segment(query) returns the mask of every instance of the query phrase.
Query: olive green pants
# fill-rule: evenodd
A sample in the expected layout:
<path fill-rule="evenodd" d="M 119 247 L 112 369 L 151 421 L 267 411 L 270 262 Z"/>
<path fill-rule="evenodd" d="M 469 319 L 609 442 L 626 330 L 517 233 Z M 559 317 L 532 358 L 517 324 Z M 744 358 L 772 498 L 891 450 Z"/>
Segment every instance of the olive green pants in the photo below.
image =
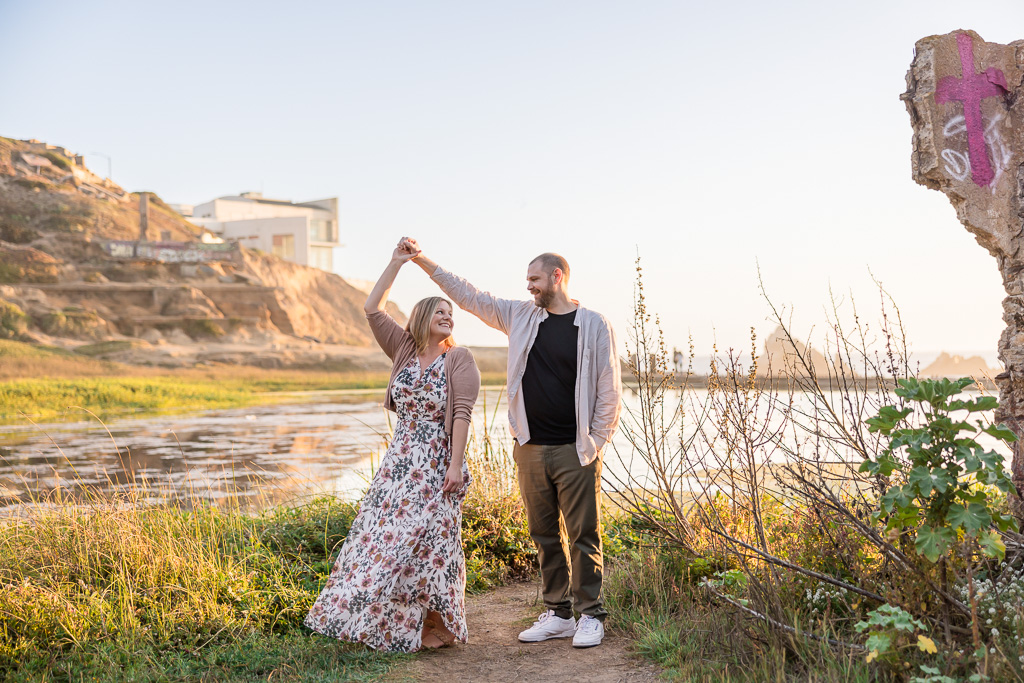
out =
<path fill-rule="evenodd" d="M 563 618 L 571 616 L 573 610 L 603 620 L 606 615 L 602 600 L 603 560 L 600 521 L 601 458 L 584 467 L 580 463 L 575 444 L 557 445 L 521 445 L 515 443 L 513 454 L 518 467 L 518 480 L 527 515 L 530 534 L 538 549 L 544 603 L 546 608 Z M 562 543 L 559 520 L 560 513 L 564 520 L 569 544 L 569 565 Z"/>

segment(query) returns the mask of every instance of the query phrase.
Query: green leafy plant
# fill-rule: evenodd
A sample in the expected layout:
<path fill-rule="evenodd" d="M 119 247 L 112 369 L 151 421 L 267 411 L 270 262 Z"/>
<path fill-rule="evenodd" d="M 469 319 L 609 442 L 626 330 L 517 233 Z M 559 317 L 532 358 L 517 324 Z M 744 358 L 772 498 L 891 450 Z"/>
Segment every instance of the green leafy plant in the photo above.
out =
<path fill-rule="evenodd" d="M 1005 426 L 986 424 L 980 418 L 970 422 L 955 415 L 965 411 L 970 415 L 995 409 L 999 405 L 995 397 L 957 398 L 961 392 L 975 382 L 969 378 L 954 380 L 922 380 L 900 379 L 895 393 L 910 405 L 881 407 L 877 416 L 866 420 L 870 430 L 890 438 L 888 446 L 876 459 L 867 459 L 859 470 L 887 479 L 897 473 L 900 483 L 890 486 L 881 498 L 877 519 L 886 519 L 886 530 L 916 530 L 915 547 L 918 553 L 934 563 L 946 553 L 960 531 L 977 541 L 987 556 L 1001 559 L 1006 553 L 998 531 L 1017 530 L 1017 521 L 1010 515 L 997 512 L 985 487 L 992 487 L 1005 494 L 1016 492 L 1004 467 L 1003 456 L 982 446 L 971 434 L 985 433 L 1006 444 L 1016 441 L 1016 436 Z M 915 405 L 923 415 L 923 423 L 915 425 L 909 420 L 915 413 Z"/>
<path fill-rule="evenodd" d="M 715 572 L 711 578 L 704 579 L 704 585 L 720 593 L 733 596 L 740 604 L 744 605 L 748 604 L 748 600 L 741 597 L 749 582 L 749 579 L 743 571 L 738 569 L 728 569 Z"/>
<path fill-rule="evenodd" d="M 867 632 L 868 636 L 865 646 L 869 651 L 867 658 L 868 662 L 878 659 L 885 661 L 895 660 L 901 650 L 916 647 L 926 653 L 937 654 L 937 648 L 933 640 L 922 633 L 918 634 L 916 641 L 912 638 L 917 632 L 925 630 L 925 624 L 901 608 L 886 604 L 869 613 L 866 621 L 859 621 L 854 628 L 861 633 Z"/>

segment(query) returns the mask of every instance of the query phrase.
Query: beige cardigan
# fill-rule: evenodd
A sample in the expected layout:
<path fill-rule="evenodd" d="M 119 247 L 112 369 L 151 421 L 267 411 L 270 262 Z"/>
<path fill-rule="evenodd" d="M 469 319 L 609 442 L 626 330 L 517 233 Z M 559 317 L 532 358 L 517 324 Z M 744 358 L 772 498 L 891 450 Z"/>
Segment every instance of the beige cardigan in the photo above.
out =
<path fill-rule="evenodd" d="M 610 323 L 601 315 L 589 309 L 578 307 L 574 323 L 579 329 L 577 355 L 577 381 L 575 389 L 577 428 L 576 448 L 581 464 L 585 466 L 597 459 L 613 437 L 619 422 L 621 407 L 621 382 L 615 335 Z M 529 354 L 541 323 L 549 313 L 532 302 L 501 299 L 478 289 L 470 283 L 438 266 L 430 278 L 461 308 L 475 315 L 488 325 L 508 335 L 507 387 L 509 424 L 512 434 L 520 444 L 526 444 L 530 438 L 524 398 L 521 390 L 522 380 Z"/>
<path fill-rule="evenodd" d="M 455 419 L 470 423 L 472 412 L 480 390 L 480 375 L 472 353 L 464 347 L 455 346 L 448 350 L 444 363 L 448 389 L 445 414 L 445 430 L 450 440 Z M 412 335 L 404 329 L 385 311 L 377 311 L 366 315 L 372 332 L 382 350 L 394 362 L 385 397 L 384 408 L 395 411 L 392 395 L 392 387 L 397 376 L 416 355 L 415 344 Z"/>

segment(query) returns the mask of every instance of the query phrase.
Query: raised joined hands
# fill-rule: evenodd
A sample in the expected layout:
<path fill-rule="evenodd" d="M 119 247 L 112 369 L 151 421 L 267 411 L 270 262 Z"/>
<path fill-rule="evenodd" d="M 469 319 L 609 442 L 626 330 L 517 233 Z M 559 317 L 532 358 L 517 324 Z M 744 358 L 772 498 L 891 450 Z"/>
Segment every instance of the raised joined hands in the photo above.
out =
<path fill-rule="evenodd" d="M 393 252 L 392 256 L 392 260 L 401 264 L 403 264 L 411 260 L 416 257 L 419 253 L 411 253 L 403 248 L 402 246 L 397 246 Z"/>
<path fill-rule="evenodd" d="M 399 241 L 396 253 L 401 252 L 408 256 L 408 260 L 416 257 L 423 253 L 416 239 L 405 236 Z"/>

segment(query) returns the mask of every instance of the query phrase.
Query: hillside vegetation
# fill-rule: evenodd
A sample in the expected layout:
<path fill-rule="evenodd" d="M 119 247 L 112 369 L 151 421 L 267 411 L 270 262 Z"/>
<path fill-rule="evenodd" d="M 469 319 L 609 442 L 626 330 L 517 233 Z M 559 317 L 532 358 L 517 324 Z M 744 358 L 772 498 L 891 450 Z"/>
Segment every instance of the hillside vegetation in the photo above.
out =
<path fill-rule="evenodd" d="M 184 360 L 174 361 L 175 354 L 146 353 L 150 346 L 230 345 L 213 356 L 209 362 L 253 364 L 270 367 L 290 364 L 288 355 L 261 353 L 297 340 L 318 344 L 368 347 L 373 343 L 361 309 L 365 294 L 337 275 L 242 248 L 223 260 L 198 264 L 111 257 L 104 245 L 113 240 L 137 240 L 140 236 L 140 193 L 130 193 L 109 180 L 99 178 L 68 150 L 43 143 L 0 138 L 0 337 L 69 348 L 109 341 L 132 341 L 99 356 L 130 362 L 185 366 L 202 359 L 186 354 Z M 149 206 L 147 239 L 198 244 L 203 231 L 172 210 L 155 194 L 147 191 Z M 307 353 L 296 362 L 307 365 L 328 361 L 329 352 Z M 392 308 L 392 314 L 404 321 L 399 310 Z M 368 369 L 355 362 L 352 370 Z"/>

